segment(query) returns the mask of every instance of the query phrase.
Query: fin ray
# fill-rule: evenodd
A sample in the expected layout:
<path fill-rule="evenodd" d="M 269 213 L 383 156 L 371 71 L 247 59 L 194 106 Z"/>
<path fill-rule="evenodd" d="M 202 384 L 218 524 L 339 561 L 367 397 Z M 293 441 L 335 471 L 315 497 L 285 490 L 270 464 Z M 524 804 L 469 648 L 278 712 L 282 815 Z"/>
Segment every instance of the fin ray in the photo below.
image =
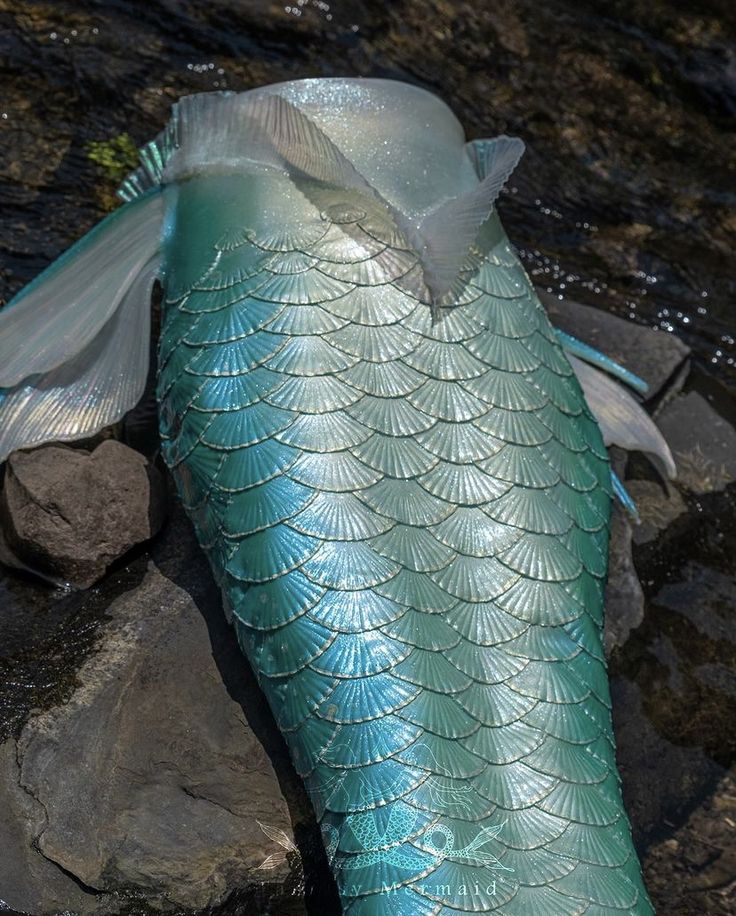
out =
<path fill-rule="evenodd" d="M 89 345 L 111 318 L 138 276 L 158 250 L 163 214 L 163 202 L 160 194 L 153 193 L 113 212 L 53 263 L 0 311 L 0 388 L 13 388 L 28 377 L 47 373 L 69 362 Z"/>
<path fill-rule="evenodd" d="M 666 441 L 650 417 L 630 394 L 620 385 L 596 368 L 568 353 L 568 358 L 583 389 L 588 406 L 600 425 L 605 444 L 621 446 L 625 449 L 642 451 L 649 456 L 666 479 L 674 479 L 677 473 L 675 463 Z"/>
<path fill-rule="evenodd" d="M 47 372 L 32 376 L 13 388 L 0 391 L 0 462 L 12 451 L 51 441 L 69 441 L 90 436 L 117 420 L 137 403 L 144 391 L 149 366 L 150 296 L 159 265 L 158 256 L 154 256 L 143 268 L 123 296 L 120 305 L 97 335 L 69 361 Z"/>
<path fill-rule="evenodd" d="M 469 152 L 481 180 L 476 188 L 441 204 L 423 218 L 418 231 L 423 247 L 423 263 L 426 283 L 435 302 L 439 301 L 450 289 L 461 270 L 469 249 L 476 238 L 481 225 L 489 217 L 499 193 L 521 158 L 525 148 L 522 140 L 503 135 L 492 140 L 478 141 L 468 144 Z"/>
<path fill-rule="evenodd" d="M 646 395 L 649 389 L 648 383 L 603 353 L 571 335 L 556 328 L 555 332 L 564 350 L 582 360 L 607 371 L 621 380 L 641 394 Z"/>

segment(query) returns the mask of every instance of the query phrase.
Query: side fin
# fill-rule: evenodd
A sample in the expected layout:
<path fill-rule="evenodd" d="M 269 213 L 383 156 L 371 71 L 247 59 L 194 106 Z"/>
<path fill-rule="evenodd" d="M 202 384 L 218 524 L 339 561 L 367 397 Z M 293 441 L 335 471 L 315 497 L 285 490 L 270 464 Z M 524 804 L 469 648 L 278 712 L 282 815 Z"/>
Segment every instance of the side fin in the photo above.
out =
<path fill-rule="evenodd" d="M 154 193 L 121 207 L 105 218 L 29 284 L 0 311 L 0 388 L 12 388 L 29 376 L 47 372 L 69 361 L 92 341 L 118 308 L 127 290 L 159 247 L 163 215 L 163 203 L 160 193 Z"/>
<path fill-rule="evenodd" d="M 563 348 L 566 352 L 602 369 L 617 377 L 642 395 L 646 395 L 649 389 L 648 383 L 606 355 L 587 344 L 559 329 L 554 329 Z"/>
<path fill-rule="evenodd" d="M 636 524 L 640 523 L 640 518 L 636 504 L 621 480 L 615 472 L 611 469 L 611 480 L 614 493 L 625 510 Z"/>
<path fill-rule="evenodd" d="M 155 193 L 123 207 L 104 220 L 49 267 L 0 312 L 0 462 L 13 450 L 52 441 L 68 441 L 89 436 L 115 421 L 136 404 L 144 389 L 149 364 L 150 294 L 160 266 L 160 239 L 163 210 L 161 196 Z"/>
<path fill-rule="evenodd" d="M 177 118 L 171 118 L 165 128 L 156 137 L 141 148 L 138 153 L 141 164 L 136 170 L 128 175 L 117 189 L 116 193 L 119 198 L 125 202 L 130 202 L 144 195 L 147 191 L 159 187 L 163 182 L 164 171 L 169 160 L 178 147 L 178 122 Z"/>
<path fill-rule="evenodd" d="M 489 216 L 501 190 L 518 163 L 525 149 L 523 141 L 503 135 L 491 140 L 473 141 L 465 146 L 482 181 L 474 190 L 444 202 L 424 217 L 418 228 L 418 234 L 424 245 L 422 255 L 426 283 L 436 303 L 450 290 L 459 273 L 482 224 Z"/>
<path fill-rule="evenodd" d="M 617 445 L 629 450 L 638 450 L 647 453 L 665 479 L 674 479 L 676 475 L 676 465 L 666 441 L 649 416 L 631 395 L 620 385 L 601 371 L 569 354 L 568 358 L 582 387 L 588 406 L 598 421 L 606 445 Z"/>

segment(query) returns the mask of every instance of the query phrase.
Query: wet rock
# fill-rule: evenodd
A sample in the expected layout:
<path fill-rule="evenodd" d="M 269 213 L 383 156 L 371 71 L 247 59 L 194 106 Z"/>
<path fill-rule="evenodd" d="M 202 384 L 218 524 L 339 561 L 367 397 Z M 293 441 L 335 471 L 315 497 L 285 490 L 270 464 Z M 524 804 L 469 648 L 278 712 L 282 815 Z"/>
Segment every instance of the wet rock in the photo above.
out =
<path fill-rule="evenodd" d="M 612 517 L 609 557 L 609 574 L 605 597 L 605 619 L 604 642 L 606 652 L 609 656 L 614 648 L 625 643 L 631 630 L 639 626 L 644 616 L 644 595 L 634 565 L 632 555 L 632 526 L 621 507 L 615 506 Z"/>
<path fill-rule="evenodd" d="M 736 671 L 726 665 L 716 662 L 714 663 L 706 663 L 695 668 L 694 671 L 694 676 L 708 688 L 726 695 L 733 699 L 736 699 Z"/>
<path fill-rule="evenodd" d="M 9 907 L 42 916 L 70 908 L 83 915 L 120 911 L 119 894 L 133 893 L 150 908 L 166 910 L 218 905 L 232 890 L 269 882 L 273 901 L 287 876 L 299 867 L 289 812 L 270 759 L 250 725 L 241 702 L 231 696 L 232 672 L 222 673 L 222 636 L 208 632 L 208 623 L 187 591 L 172 583 L 152 562 L 141 584 L 112 604 L 96 650 L 78 672 L 78 686 L 68 703 L 31 717 L 16 741 L 8 741 L 0 752 L 0 802 L 5 813 L 0 828 L 0 896 Z M 230 664 L 246 665 L 235 649 Z"/>
<path fill-rule="evenodd" d="M 84 450 L 55 445 L 13 454 L 8 460 L 0 510 L 6 547 L 2 560 L 33 570 L 56 582 L 68 583 L 81 588 L 88 587 L 101 577 L 109 565 L 133 546 L 147 540 L 159 531 L 164 519 L 165 501 L 160 473 L 141 455 L 115 440 L 105 440 L 91 453 Z"/>
<path fill-rule="evenodd" d="M 617 674 L 615 664 L 611 679 L 614 730 L 617 744 L 617 761 L 622 779 L 624 801 L 632 826 L 635 842 L 640 845 L 661 834 L 667 823 L 679 819 L 689 808 L 691 799 L 701 797 L 723 776 L 723 768 L 711 759 L 701 747 L 684 744 L 665 735 L 660 723 L 651 721 L 651 699 L 647 690 L 627 677 Z"/>
<path fill-rule="evenodd" d="M 689 348 L 676 336 L 644 327 L 603 311 L 566 299 L 561 299 L 537 287 L 537 292 L 555 326 L 591 345 L 644 379 L 649 385 L 648 400 L 656 397 L 668 383 L 677 379 L 684 380 L 685 365 L 690 352 Z"/>
<path fill-rule="evenodd" d="M 733 610 L 736 605 L 736 584 L 731 576 L 724 575 L 693 560 L 685 564 L 675 580 L 664 584 L 654 597 L 654 601 L 661 607 L 683 616 L 693 624 L 698 633 L 721 646 L 721 656 L 728 644 L 736 650 L 736 635 L 733 624 Z"/>
<path fill-rule="evenodd" d="M 85 891 L 56 865 L 41 855 L 32 847 L 26 826 L 39 816 L 39 804 L 19 785 L 20 773 L 16 756 L 15 741 L 6 741 L 0 748 L 0 810 L 4 811 L 0 823 L 0 848 L 3 852 L 0 867 L 0 912 L 6 907 L 24 908 L 29 912 L 39 912 L 41 907 L 47 912 L 75 910 L 94 900 L 94 896 Z"/>
<path fill-rule="evenodd" d="M 634 545 L 650 543 L 688 510 L 681 493 L 673 486 L 667 487 L 662 483 L 646 480 L 631 480 L 626 482 L 627 489 L 636 504 L 639 515 L 639 524 L 633 526 L 632 534 Z"/>
<path fill-rule="evenodd" d="M 736 852 L 733 845 L 733 832 L 736 827 L 736 772 L 732 769 L 696 807 L 687 820 L 672 836 L 653 845 L 644 859 L 643 866 L 648 885 L 660 902 L 660 911 L 670 913 L 684 912 L 681 907 L 684 887 L 691 907 L 687 912 L 697 913 L 732 914 L 736 909 Z"/>
<path fill-rule="evenodd" d="M 671 448 L 677 467 L 679 484 L 699 495 L 722 490 L 731 482 L 736 480 L 736 431 L 708 402 L 701 394 L 692 391 L 673 400 L 657 417 L 657 423 Z"/>

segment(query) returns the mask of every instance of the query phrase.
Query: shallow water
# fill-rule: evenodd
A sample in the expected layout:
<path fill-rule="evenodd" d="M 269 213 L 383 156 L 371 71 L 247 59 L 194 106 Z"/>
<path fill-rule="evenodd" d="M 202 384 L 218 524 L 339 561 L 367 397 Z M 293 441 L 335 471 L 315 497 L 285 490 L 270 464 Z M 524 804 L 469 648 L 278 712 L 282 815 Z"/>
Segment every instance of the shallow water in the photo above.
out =
<path fill-rule="evenodd" d="M 500 204 L 503 220 L 534 281 L 551 291 L 681 336 L 692 348 L 697 371 L 687 384 L 704 393 L 727 420 L 736 421 L 736 328 L 733 254 L 736 229 L 736 143 L 736 16 L 726 0 L 703 2 L 574 2 L 394 2 L 224 0 L 125 2 L 0 0 L 0 202 L 0 298 L 6 300 L 114 205 L 113 191 L 133 145 L 147 141 L 164 125 L 171 102 L 187 93 L 226 88 L 235 90 L 303 76 L 354 75 L 406 79 L 440 94 L 458 115 L 471 139 L 506 132 L 524 137 L 528 151 Z M 689 500 L 687 513 L 659 539 L 636 550 L 635 559 L 648 602 L 645 621 L 611 662 L 623 774 L 634 827 L 643 853 L 680 828 L 734 761 L 736 545 L 733 485 L 727 492 Z M 15 733 L 33 708 L 62 700 L 111 598 L 138 583 L 144 558 L 142 554 L 87 595 L 67 594 L 10 573 L 0 583 L 3 640 L 0 650 L 0 732 Z M 662 913 L 725 913 L 732 902 L 717 890 L 674 902 L 669 879 L 675 860 L 658 861 L 653 876 Z M 702 868 L 697 863 L 677 880 L 685 883 Z M 250 904 L 231 902 L 228 912 L 249 911 Z M 327 914 L 317 895 L 311 909 Z"/>

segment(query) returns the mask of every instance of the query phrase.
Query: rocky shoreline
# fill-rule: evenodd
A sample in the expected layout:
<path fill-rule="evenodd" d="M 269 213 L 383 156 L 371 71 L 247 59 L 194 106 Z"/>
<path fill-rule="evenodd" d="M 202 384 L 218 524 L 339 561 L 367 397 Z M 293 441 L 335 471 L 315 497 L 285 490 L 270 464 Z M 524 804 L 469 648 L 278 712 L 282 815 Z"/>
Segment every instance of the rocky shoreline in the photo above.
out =
<path fill-rule="evenodd" d="M 176 99 L 193 92 L 246 89 L 287 79 L 340 75 L 398 78 L 428 88 L 450 103 L 471 138 L 509 133 L 523 138 L 528 150 L 499 209 L 532 279 L 543 286 L 555 321 L 638 370 L 657 389 L 649 403 L 676 453 L 681 478 L 668 494 L 638 455 L 626 459 L 627 486 L 639 505 L 641 525 L 616 515 L 607 631 L 620 767 L 636 838 L 655 905 L 666 916 L 725 916 L 736 911 L 734 776 L 736 554 L 734 357 L 733 205 L 736 19 L 724 0 L 689 4 L 612 0 L 604 5 L 568 0 L 499 0 L 492 4 L 428 0 L 393 3 L 237 0 L 124 2 L 0 0 L 0 66 L 4 90 L 0 113 L 0 303 L 7 300 L 115 205 L 114 188 L 136 161 L 136 147 L 156 136 Z M 337 907 L 306 800 L 221 613 L 209 572 L 176 501 L 168 498 L 169 521 L 150 543 L 141 512 L 134 546 L 118 561 L 100 540 L 90 536 L 81 555 L 97 582 L 83 592 L 52 587 L 19 570 L 0 569 L 0 802 L 13 817 L 0 817 L 0 913 L 17 908 L 31 914 L 105 911 L 110 916 L 147 916 L 160 911 L 217 916 L 292 912 L 334 916 Z M 85 766 L 104 782 L 104 758 L 145 773 L 130 791 L 137 800 L 163 785 L 175 803 L 164 819 L 206 805 L 226 821 L 225 839 L 205 868 L 195 838 L 186 838 L 198 882 L 188 884 L 191 906 L 172 903 L 153 856 L 137 875 L 129 846 L 61 837 L 74 814 L 42 806 L 63 797 L 39 754 L 89 719 L 83 702 L 112 702 L 110 718 L 81 745 L 64 751 L 64 774 L 83 796 Z M 251 747 L 260 786 L 303 861 L 254 826 L 235 795 L 224 800 L 201 765 L 178 778 L 176 740 L 207 754 L 214 728 L 242 730 L 242 745 L 227 744 L 236 761 Z M 207 715 L 199 708 L 200 738 L 184 733 L 186 722 L 164 721 L 166 706 L 148 707 L 140 677 L 159 674 L 133 634 L 144 635 L 171 661 L 180 649 L 182 689 L 207 671 Z M 141 699 L 140 748 L 117 748 L 113 735 L 129 696 Z M 119 837 L 127 817 L 143 831 L 146 805 L 126 814 L 120 772 L 103 807 Z M 123 441 L 150 457 L 157 436 L 149 404 L 123 432 Z M 636 319 L 621 324 L 600 311 L 560 306 L 560 293 Z M 183 634 L 202 636 L 202 646 L 178 644 L 168 605 L 181 613 Z M 94 659 L 115 657 L 119 680 L 104 683 Z M 254 870 L 225 872 L 234 850 L 247 851 Z M 165 602 L 160 622 L 135 595 Z M 693 369 L 688 376 L 688 360 L 671 329 L 693 348 Z M 174 674 L 161 668 L 158 690 L 171 690 Z M 258 870 L 257 855 L 277 856 L 274 869 Z M 154 757 L 159 729 L 171 748 Z M 95 831 L 103 829 L 97 809 L 90 811 Z M 193 900 L 222 901 L 195 910 Z"/>

